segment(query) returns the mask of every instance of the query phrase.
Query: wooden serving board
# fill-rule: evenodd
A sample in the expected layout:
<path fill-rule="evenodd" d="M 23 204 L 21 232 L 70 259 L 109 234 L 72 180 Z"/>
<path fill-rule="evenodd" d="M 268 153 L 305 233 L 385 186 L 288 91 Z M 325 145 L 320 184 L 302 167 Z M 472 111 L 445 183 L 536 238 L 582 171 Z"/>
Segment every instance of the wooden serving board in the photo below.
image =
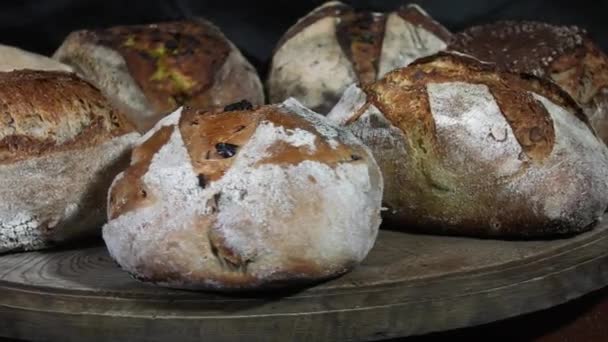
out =
<path fill-rule="evenodd" d="M 418 235 L 382 230 L 374 248 L 363 264 L 347 275 L 309 288 L 287 293 L 276 293 L 228 295 L 171 290 L 140 283 L 132 279 L 112 262 L 102 245 L 82 249 L 14 254 L 0 257 L 0 336 L 31 340 L 78 341 L 339 341 L 373 340 L 412 335 L 481 324 L 557 305 L 608 284 L 608 223 L 606 219 L 592 231 L 572 238 L 548 241 L 503 241 Z"/>

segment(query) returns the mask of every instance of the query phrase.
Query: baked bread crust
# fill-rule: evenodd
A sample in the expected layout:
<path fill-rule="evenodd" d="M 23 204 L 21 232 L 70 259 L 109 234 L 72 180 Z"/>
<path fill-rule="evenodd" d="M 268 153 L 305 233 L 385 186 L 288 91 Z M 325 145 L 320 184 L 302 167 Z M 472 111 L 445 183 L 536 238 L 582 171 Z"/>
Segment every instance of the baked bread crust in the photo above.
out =
<path fill-rule="evenodd" d="M 113 177 L 128 160 L 127 152 L 139 135 L 121 112 L 112 108 L 98 90 L 72 73 L 23 70 L 0 74 L 0 214 L 0 252 L 46 248 L 70 240 L 89 235 L 99 234 L 105 211 L 104 198 Z"/>
<path fill-rule="evenodd" d="M 6 72 L 24 69 L 71 72 L 72 68 L 51 58 L 24 50 L 16 47 L 0 44 L 0 72 Z"/>
<path fill-rule="evenodd" d="M 329 125 L 326 120 L 292 100 L 283 104 L 223 111 L 179 110 L 159 122 L 133 151 L 131 166 L 116 178 L 109 193 L 108 221 L 103 230 L 103 237 L 113 258 L 126 270 L 139 279 L 170 287 L 198 289 L 229 290 L 260 289 L 318 280 L 339 275 L 351 269 L 365 257 L 374 243 L 380 221 L 382 178 L 369 150 L 348 132 Z"/>
<path fill-rule="evenodd" d="M 85 30 L 72 32 L 56 52 L 54 58 L 73 66 L 77 72 L 94 83 L 108 96 L 124 108 L 142 131 L 149 129 L 158 119 L 184 104 L 204 108 L 221 107 L 244 98 L 255 104 L 262 104 L 264 100 L 262 85 L 255 70 L 232 43 L 211 23 L 202 19 L 192 20 L 133 26 L 119 26 L 101 30 Z"/>
<path fill-rule="evenodd" d="M 322 5 L 301 19 L 286 32 L 275 48 L 267 84 L 270 102 L 280 102 L 292 96 L 316 111 L 326 113 L 334 106 L 348 85 L 357 82 L 363 85 L 370 84 L 390 70 L 408 64 L 416 58 L 434 53 L 446 47 L 445 41 L 450 35 L 448 31 L 432 19 L 420 7 L 413 5 L 404 6 L 393 12 L 381 13 L 358 11 L 338 1 L 332 1 Z"/>
<path fill-rule="evenodd" d="M 537 76 L 550 78 L 572 96 L 581 106 L 588 117 L 592 126 L 604 141 L 608 142 L 608 57 L 596 46 L 583 29 L 573 26 L 557 26 L 539 22 L 530 22 L 500 21 L 495 23 L 472 27 L 453 36 L 449 49 L 472 55 L 482 60 L 495 63 L 502 69 L 533 74 Z M 526 44 L 520 44 L 525 40 Z"/>
<path fill-rule="evenodd" d="M 608 206 L 608 150 L 590 129 L 581 111 L 567 94 L 551 82 L 531 76 L 504 72 L 468 56 L 449 53 L 440 53 L 416 61 L 408 67 L 393 71 L 380 80 L 361 91 L 354 86 L 347 91 L 342 101 L 328 116 L 329 120 L 349 126 L 354 134 L 370 147 L 383 172 L 385 183 L 384 203 L 389 207 L 388 216 L 403 226 L 427 232 L 499 237 L 542 237 L 576 233 L 589 229 L 602 215 Z"/>

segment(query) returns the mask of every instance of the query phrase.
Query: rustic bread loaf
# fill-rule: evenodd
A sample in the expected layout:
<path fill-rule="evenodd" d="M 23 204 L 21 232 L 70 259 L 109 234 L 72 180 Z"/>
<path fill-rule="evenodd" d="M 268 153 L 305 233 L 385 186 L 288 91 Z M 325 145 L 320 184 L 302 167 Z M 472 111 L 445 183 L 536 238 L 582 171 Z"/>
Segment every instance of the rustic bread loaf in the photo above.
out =
<path fill-rule="evenodd" d="M 72 71 L 71 67 L 50 58 L 14 47 L 0 44 L 0 72 L 5 72 L 23 69 L 59 71 L 64 71 L 68 72 Z"/>
<path fill-rule="evenodd" d="M 593 43 L 584 30 L 573 26 L 558 26 L 537 22 L 523 22 L 501 21 L 495 23 L 469 28 L 454 36 L 450 44 L 450 49 L 460 51 L 486 61 L 496 63 L 500 68 L 518 72 L 531 73 L 537 76 L 551 78 L 574 98 L 582 107 L 593 127 L 604 142 L 608 142 L 608 57 Z"/>
<path fill-rule="evenodd" d="M 329 119 L 347 126 L 371 149 L 383 172 L 385 187 L 384 202 L 389 209 L 387 216 L 402 226 L 428 232 L 501 237 L 541 237 L 580 232 L 590 228 L 602 215 L 608 206 L 608 149 L 593 133 L 576 102 L 553 83 L 533 76 L 499 72 L 490 64 L 485 64 L 464 55 L 442 53 L 419 59 L 406 68 L 395 70 L 362 91 L 355 86 L 348 89 L 340 103 L 328 115 Z"/>
<path fill-rule="evenodd" d="M 184 104 L 192 105 L 201 108 L 221 107 L 245 98 L 255 104 L 262 104 L 264 100 L 263 89 L 256 71 L 235 46 L 213 24 L 201 19 L 171 22 L 140 26 L 122 26 L 99 30 L 86 30 L 74 32 L 68 36 L 53 57 L 72 66 L 82 76 L 92 82 L 129 115 L 141 131 L 146 131 L 159 119 Z"/>
<path fill-rule="evenodd" d="M 357 11 L 337 0 L 322 5 L 300 20 L 286 32 L 277 45 L 274 53 L 267 83 L 270 102 L 280 102 L 290 97 L 294 97 L 310 108 L 324 114 L 328 112 L 339 99 L 346 87 L 353 83 L 369 84 L 389 71 L 406 65 L 419 57 L 429 55 L 445 48 L 450 35 L 446 29 L 431 19 L 419 6 L 409 5 L 389 13 L 377 13 Z"/>
<path fill-rule="evenodd" d="M 329 125 L 326 119 L 302 107 L 293 99 L 282 104 L 253 108 L 246 106 L 229 106 L 225 112 L 208 112 L 190 109 L 180 109 L 162 120 L 145 136 L 133 151 L 131 166 L 116 177 L 110 191 L 108 208 L 109 222 L 103 227 L 103 236 L 112 257 L 126 270 L 139 279 L 166 286 L 181 288 L 227 290 L 264 288 L 332 277 L 348 271 L 364 258 L 374 243 L 380 221 L 382 182 L 380 171 L 367 148 L 349 132 Z"/>
<path fill-rule="evenodd" d="M 0 252 L 39 249 L 86 235 L 99 234 L 101 226 L 105 220 L 105 199 L 110 183 L 121 167 L 128 165 L 128 150 L 139 136 L 121 114 L 110 106 L 98 90 L 72 73 L 22 70 L 0 74 L 0 171 Z"/>

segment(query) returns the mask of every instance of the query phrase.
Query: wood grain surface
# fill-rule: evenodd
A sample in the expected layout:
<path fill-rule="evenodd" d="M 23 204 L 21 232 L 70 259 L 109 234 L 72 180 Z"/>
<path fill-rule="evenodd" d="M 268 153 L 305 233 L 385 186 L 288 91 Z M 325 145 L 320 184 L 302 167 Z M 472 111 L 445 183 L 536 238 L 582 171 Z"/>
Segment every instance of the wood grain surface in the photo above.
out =
<path fill-rule="evenodd" d="M 97 245 L 82 248 L 8 255 L 0 257 L 0 336 L 28 340 L 77 341 L 169 341 L 238 341 L 346 341 L 375 340 L 420 334 L 482 324 L 550 307 L 562 303 L 608 284 L 608 224 L 603 223 L 590 232 L 572 238 L 547 241 L 504 241 L 407 234 L 389 230 L 382 230 L 374 248 L 363 264 L 347 275 L 315 286 L 284 292 L 236 294 L 201 293 L 167 289 L 144 284 L 133 280 L 110 259 L 104 247 Z"/>

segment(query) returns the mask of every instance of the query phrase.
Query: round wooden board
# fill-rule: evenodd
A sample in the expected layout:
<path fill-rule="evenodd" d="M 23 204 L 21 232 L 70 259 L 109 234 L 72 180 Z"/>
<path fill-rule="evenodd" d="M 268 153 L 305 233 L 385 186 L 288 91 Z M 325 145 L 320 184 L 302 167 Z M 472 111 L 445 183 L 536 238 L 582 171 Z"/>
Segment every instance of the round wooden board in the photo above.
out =
<path fill-rule="evenodd" d="M 503 241 L 418 235 L 382 230 L 373 250 L 363 264 L 347 275 L 315 286 L 288 293 L 226 295 L 172 290 L 139 283 L 131 278 L 111 261 L 103 246 L 95 246 L 81 249 L 14 254 L 0 257 L 0 336 L 31 340 L 78 341 L 259 341 L 347 341 L 370 340 L 419 334 L 481 324 L 557 305 L 608 284 L 608 224 L 606 220 L 592 231 L 567 239 L 547 241 Z"/>

